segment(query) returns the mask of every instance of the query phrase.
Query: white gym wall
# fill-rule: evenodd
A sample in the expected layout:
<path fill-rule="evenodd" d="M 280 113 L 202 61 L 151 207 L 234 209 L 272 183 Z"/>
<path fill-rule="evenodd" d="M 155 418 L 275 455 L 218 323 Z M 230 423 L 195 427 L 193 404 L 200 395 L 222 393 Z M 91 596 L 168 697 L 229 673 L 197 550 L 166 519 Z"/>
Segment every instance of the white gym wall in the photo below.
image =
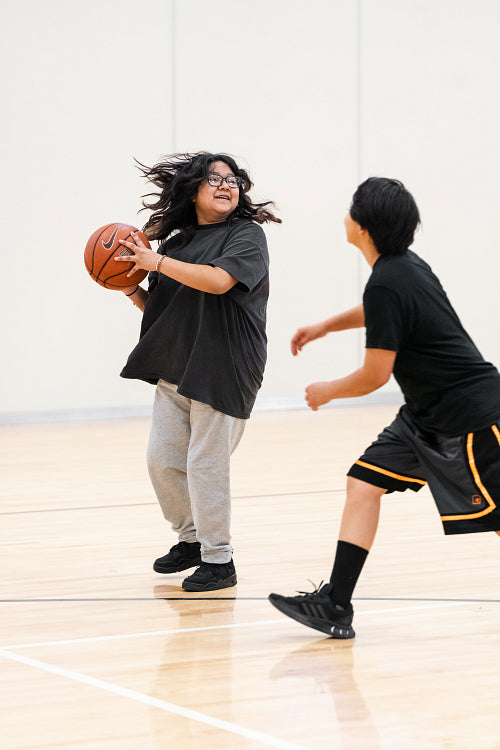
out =
<path fill-rule="evenodd" d="M 91 280 L 83 265 L 83 247 L 94 229 L 113 220 L 143 225 L 147 214 L 136 215 L 146 186 L 134 164 L 134 157 L 147 165 L 174 151 L 227 150 L 251 171 L 256 199 L 275 199 L 283 224 L 266 228 L 270 248 L 272 292 L 269 307 L 269 361 L 258 406 L 300 405 L 307 382 L 341 376 L 359 365 L 364 347 L 361 332 L 347 332 L 313 343 L 295 360 L 289 353 L 289 339 L 299 325 L 317 320 L 359 303 L 368 271 L 355 248 L 346 244 L 342 220 L 357 182 L 373 174 L 401 178 L 416 197 L 424 225 L 414 246 L 437 271 L 464 323 L 486 357 L 500 365 L 497 294 L 500 265 L 494 236 L 500 202 L 498 137 L 500 61 L 497 41 L 500 28 L 500 2 L 493 0 L 236 0 L 222 5 L 199 0 L 150 0 L 144 5 L 131 0 L 4 0 L 0 6 L 2 85 L 2 318 L 3 362 L 0 372 L 0 419 L 3 423 L 48 419 L 102 417 L 148 413 L 154 392 L 150 385 L 120 379 L 119 372 L 138 337 L 140 314 L 121 293 L 104 290 Z M 384 391 L 388 398 L 398 390 L 393 382 Z"/>

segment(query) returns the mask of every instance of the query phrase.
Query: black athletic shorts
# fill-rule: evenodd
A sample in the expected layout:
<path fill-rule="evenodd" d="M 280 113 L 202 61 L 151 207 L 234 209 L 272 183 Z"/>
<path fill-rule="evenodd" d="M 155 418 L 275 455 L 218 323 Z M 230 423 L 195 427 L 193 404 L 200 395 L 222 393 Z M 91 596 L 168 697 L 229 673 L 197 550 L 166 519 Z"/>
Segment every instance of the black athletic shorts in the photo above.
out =
<path fill-rule="evenodd" d="M 458 534 L 500 530 L 500 422 L 480 431 L 455 437 L 421 431 L 412 420 L 407 407 L 403 406 L 392 424 L 386 428 L 349 470 L 348 475 L 391 492 L 409 489 L 416 491 L 428 484 L 441 517 L 445 534 Z"/>

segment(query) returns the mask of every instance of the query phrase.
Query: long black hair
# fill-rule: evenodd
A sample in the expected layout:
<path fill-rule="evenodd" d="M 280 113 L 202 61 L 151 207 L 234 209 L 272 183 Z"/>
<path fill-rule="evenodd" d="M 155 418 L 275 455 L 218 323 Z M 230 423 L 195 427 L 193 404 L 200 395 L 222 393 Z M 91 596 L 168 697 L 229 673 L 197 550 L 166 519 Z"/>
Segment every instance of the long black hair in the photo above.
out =
<path fill-rule="evenodd" d="M 223 161 L 241 181 L 238 204 L 231 216 L 248 218 L 260 224 L 267 222 L 281 223 L 281 219 L 277 218 L 267 206 L 274 206 L 274 202 L 253 203 L 247 195 L 253 184 L 247 171 L 239 167 L 231 156 L 221 153 L 198 152 L 194 154 L 176 154 L 168 156 L 150 168 L 138 163 L 139 168 L 148 181 L 160 189 L 159 193 L 149 193 L 143 197 L 143 210 L 148 209 L 154 211 L 142 229 L 150 240 L 163 240 L 176 230 L 185 232 L 198 225 L 193 201 L 197 194 L 200 184 L 207 178 L 212 164 L 217 161 Z"/>

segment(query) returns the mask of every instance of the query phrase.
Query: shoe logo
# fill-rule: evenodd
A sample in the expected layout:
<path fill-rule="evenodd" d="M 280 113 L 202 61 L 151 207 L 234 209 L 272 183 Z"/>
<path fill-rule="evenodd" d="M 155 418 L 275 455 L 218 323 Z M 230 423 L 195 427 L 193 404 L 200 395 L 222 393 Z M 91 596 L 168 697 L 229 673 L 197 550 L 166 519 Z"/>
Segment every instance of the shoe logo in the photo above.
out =
<path fill-rule="evenodd" d="M 475 505 L 481 505 L 482 503 L 482 497 L 479 495 L 473 495 L 472 498 L 472 504 Z"/>
<path fill-rule="evenodd" d="M 102 243 L 104 248 L 109 250 L 112 246 L 119 228 L 116 228 L 111 236 L 111 238 L 105 244 L 104 240 Z"/>

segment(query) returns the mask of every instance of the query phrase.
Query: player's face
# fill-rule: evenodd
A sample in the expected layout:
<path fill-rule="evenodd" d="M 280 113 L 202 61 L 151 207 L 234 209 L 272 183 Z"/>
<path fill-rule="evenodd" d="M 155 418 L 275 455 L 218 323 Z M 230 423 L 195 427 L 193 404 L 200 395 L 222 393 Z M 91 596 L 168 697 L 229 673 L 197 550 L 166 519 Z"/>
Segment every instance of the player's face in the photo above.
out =
<path fill-rule="evenodd" d="M 351 244 L 358 246 L 360 236 L 361 236 L 362 229 L 359 223 L 355 222 L 352 218 L 349 211 L 346 215 L 344 220 L 344 224 L 346 232 L 347 241 Z"/>
<path fill-rule="evenodd" d="M 239 195 L 239 186 L 229 187 L 224 180 L 218 187 L 209 184 L 208 180 L 204 180 L 199 187 L 198 192 L 194 200 L 195 208 L 199 224 L 207 224 L 221 222 L 228 218 L 238 205 Z M 209 168 L 209 173 L 224 177 L 235 176 L 229 166 L 221 161 L 216 161 L 211 164 Z"/>

